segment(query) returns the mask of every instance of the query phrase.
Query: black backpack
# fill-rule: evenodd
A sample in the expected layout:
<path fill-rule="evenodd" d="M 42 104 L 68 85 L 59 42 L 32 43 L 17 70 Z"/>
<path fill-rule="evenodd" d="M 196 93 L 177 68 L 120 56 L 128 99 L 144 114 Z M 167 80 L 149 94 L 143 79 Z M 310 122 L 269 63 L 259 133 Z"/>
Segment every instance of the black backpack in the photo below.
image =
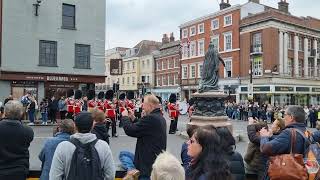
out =
<path fill-rule="evenodd" d="M 67 179 L 68 180 L 103 180 L 104 178 L 103 169 L 102 171 L 100 159 L 97 151 L 94 146 L 98 140 L 98 139 L 86 144 L 83 144 L 78 140 L 74 138 L 69 140 L 71 141 L 70 142 L 74 144 L 76 147 L 72 157 L 69 173 Z"/>

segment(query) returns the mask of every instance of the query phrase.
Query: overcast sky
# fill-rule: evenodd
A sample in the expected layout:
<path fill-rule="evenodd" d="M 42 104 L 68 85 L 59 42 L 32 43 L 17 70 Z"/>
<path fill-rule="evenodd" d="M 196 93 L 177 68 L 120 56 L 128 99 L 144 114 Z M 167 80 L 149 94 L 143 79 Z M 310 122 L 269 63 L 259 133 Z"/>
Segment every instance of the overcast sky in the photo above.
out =
<path fill-rule="evenodd" d="M 130 48 L 134 46 L 142 40 L 152 40 L 161 41 L 162 34 L 173 32 L 177 40 L 179 37 L 179 25 L 185 22 L 219 10 L 219 4 L 220 0 L 106 0 L 107 4 L 106 21 L 106 49 L 117 47 L 128 47 Z M 296 16 L 312 16 L 320 19 L 319 9 L 320 9 L 320 0 L 287 0 L 289 3 L 289 11 Z M 281 0 L 260 0 L 260 3 L 277 8 L 277 3 Z M 249 0 L 230 0 L 231 5 L 242 4 Z"/>

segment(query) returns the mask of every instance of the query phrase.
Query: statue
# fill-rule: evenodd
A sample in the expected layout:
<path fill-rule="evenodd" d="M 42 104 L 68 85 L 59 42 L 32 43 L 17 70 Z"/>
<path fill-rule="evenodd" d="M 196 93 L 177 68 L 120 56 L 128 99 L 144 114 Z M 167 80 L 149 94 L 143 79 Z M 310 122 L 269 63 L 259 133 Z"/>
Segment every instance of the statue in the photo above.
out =
<path fill-rule="evenodd" d="M 219 89 L 218 85 L 219 77 L 219 63 L 221 62 L 225 68 L 225 64 L 224 62 L 220 56 L 214 46 L 212 42 L 209 44 L 209 48 L 205 56 L 205 59 L 203 63 L 203 68 L 201 76 L 201 82 L 200 80 L 198 91 L 201 92 L 199 93 L 213 90 L 217 90 Z"/>

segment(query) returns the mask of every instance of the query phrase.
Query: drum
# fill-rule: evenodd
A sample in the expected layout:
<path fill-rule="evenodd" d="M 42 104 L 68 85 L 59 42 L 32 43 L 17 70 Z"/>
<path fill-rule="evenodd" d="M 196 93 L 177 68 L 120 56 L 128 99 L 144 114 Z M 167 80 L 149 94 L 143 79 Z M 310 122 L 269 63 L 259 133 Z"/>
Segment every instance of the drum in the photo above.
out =
<path fill-rule="evenodd" d="M 187 114 L 188 108 L 188 104 L 184 101 L 182 102 L 178 102 L 180 110 L 180 114 L 184 115 Z"/>

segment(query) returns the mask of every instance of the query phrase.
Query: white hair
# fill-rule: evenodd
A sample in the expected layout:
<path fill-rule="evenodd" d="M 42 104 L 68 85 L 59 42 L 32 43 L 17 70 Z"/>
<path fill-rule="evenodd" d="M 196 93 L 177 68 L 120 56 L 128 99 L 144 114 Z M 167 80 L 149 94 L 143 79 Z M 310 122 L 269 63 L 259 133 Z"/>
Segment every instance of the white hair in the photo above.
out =
<path fill-rule="evenodd" d="M 185 172 L 179 161 L 171 154 L 167 152 L 162 152 L 156 159 L 152 167 L 153 167 L 153 169 L 151 173 L 151 180 L 185 180 Z"/>
<path fill-rule="evenodd" d="M 23 107 L 22 103 L 16 100 L 12 100 L 8 101 L 5 105 L 4 110 L 6 119 L 7 118 L 13 120 L 20 120 L 22 116 L 24 110 Z"/>

